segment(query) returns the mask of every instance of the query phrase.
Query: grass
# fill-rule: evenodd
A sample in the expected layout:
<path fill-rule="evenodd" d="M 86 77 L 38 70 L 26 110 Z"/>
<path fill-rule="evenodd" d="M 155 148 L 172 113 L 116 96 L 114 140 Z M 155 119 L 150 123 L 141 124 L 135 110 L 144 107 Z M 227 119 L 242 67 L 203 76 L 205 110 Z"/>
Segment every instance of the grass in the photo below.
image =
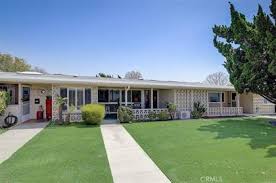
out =
<path fill-rule="evenodd" d="M 98 182 L 105 183 L 112 182 L 112 178 L 101 134 L 99 127 L 87 126 L 80 124 L 73 124 L 66 126 L 59 126 L 51 125 L 45 129 L 19 150 L 9 159 L 0 165 L 0 182 L 6 183 L 10 182 L 14 183 L 18 182 L 23 183 L 41 182 L 40 183 L 58 182 L 75 183 L 79 182 L 83 183 L 88 182 Z"/>
<path fill-rule="evenodd" d="M 209 176 L 221 182 L 238 182 L 251 183 L 276 182 L 276 128 L 270 127 L 265 119 L 247 118 L 222 119 L 194 120 L 170 122 L 155 122 L 126 124 L 125 127 L 158 166 L 168 177 L 173 182 L 197 183 L 206 181 Z"/>

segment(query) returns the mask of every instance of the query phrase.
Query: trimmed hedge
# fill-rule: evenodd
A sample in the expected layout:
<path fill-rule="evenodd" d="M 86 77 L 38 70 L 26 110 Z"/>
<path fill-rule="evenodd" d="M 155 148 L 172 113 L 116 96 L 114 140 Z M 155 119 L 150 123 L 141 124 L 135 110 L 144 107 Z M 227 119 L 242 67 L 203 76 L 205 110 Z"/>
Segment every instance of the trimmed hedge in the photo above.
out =
<path fill-rule="evenodd" d="M 122 106 L 120 106 L 118 110 L 118 118 L 121 123 L 128 123 L 133 121 L 134 117 L 132 110 L 128 107 Z"/>
<path fill-rule="evenodd" d="M 169 120 L 170 116 L 168 112 L 163 111 L 158 114 L 157 115 L 159 120 L 161 121 L 165 121 Z"/>
<path fill-rule="evenodd" d="M 105 107 L 103 105 L 95 104 L 89 104 L 87 105 L 86 105 L 81 108 L 82 116 L 83 121 L 87 124 L 92 125 L 99 125 L 103 121 L 105 114 Z"/>

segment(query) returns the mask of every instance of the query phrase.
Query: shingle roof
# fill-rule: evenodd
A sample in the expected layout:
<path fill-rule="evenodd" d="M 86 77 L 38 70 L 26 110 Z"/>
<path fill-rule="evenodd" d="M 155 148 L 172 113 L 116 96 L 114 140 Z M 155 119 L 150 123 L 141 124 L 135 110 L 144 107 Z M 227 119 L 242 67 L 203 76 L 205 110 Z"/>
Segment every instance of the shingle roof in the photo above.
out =
<path fill-rule="evenodd" d="M 85 84 L 98 86 L 105 87 L 124 87 L 131 86 L 129 87 L 152 88 L 158 88 L 162 89 L 177 88 L 183 88 L 204 89 L 225 90 L 234 91 L 234 86 L 214 86 L 208 85 L 198 82 L 191 82 L 169 81 L 145 80 L 132 80 L 128 79 L 106 78 L 102 78 L 91 76 L 76 76 L 72 75 L 54 74 L 43 74 L 28 72 L 21 73 L 9 72 L 0 72 L 0 82 L 8 82 L 32 84 L 32 83 L 51 84 Z"/>

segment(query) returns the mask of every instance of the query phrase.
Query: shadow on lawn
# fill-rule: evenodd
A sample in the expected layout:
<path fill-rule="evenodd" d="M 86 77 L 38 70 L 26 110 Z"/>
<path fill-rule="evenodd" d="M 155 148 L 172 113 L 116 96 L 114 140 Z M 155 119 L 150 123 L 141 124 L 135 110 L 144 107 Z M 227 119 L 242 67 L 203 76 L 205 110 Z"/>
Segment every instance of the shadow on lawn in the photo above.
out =
<path fill-rule="evenodd" d="M 215 123 L 214 123 L 207 125 L 202 126 L 197 130 L 201 131 L 205 131 L 217 133 L 216 139 L 239 138 L 243 138 L 250 139 L 249 145 L 252 149 L 256 149 L 260 148 L 267 149 L 267 153 L 266 157 L 276 157 L 276 147 L 268 147 L 273 145 L 276 146 L 276 129 L 275 127 L 271 127 L 268 123 L 268 119 L 250 119 L 246 118 L 244 119 L 224 119 L 219 120 Z"/>

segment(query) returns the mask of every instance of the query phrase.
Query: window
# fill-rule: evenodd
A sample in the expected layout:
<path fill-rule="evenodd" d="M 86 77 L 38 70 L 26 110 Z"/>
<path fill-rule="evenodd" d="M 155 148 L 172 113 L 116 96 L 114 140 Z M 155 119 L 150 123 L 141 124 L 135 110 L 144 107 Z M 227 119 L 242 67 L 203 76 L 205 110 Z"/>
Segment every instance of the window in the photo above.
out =
<path fill-rule="evenodd" d="M 91 104 L 92 102 L 92 101 L 91 98 L 92 100 L 91 90 L 92 89 L 85 89 L 85 104 Z"/>
<path fill-rule="evenodd" d="M 232 93 L 232 100 L 236 100 L 236 93 Z"/>
<path fill-rule="evenodd" d="M 90 104 L 91 102 L 91 95 L 92 97 L 91 89 L 89 88 L 61 88 L 60 91 L 60 95 L 62 98 L 66 98 L 66 102 L 65 103 L 62 107 L 62 110 L 65 111 L 69 109 L 69 107 L 73 107 L 78 110 L 85 104 Z"/>
<path fill-rule="evenodd" d="M 127 102 L 132 102 L 132 92 L 133 91 L 129 90 L 127 92 Z M 125 90 L 123 90 L 122 93 L 122 102 L 125 102 Z"/>
<path fill-rule="evenodd" d="M 209 95 L 209 102 L 220 102 L 220 93 L 209 93 L 208 97 Z"/>
<path fill-rule="evenodd" d="M 30 88 L 28 87 L 23 87 L 22 90 L 23 90 L 22 101 L 25 102 L 31 101 L 30 100 Z"/>
<path fill-rule="evenodd" d="M 112 90 L 108 91 L 110 92 L 109 98 L 110 96 L 110 102 L 119 102 L 120 98 L 120 91 L 118 90 Z"/>
<path fill-rule="evenodd" d="M 108 102 L 108 99 L 109 95 L 108 97 L 109 93 L 108 90 L 99 90 L 98 93 L 98 102 Z"/>
<path fill-rule="evenodd" d="M 157 90 L 154 90 L 153 93 L 153 108 L 157 108 L 158 102 L 158 94 Z"/>
<path fill-rule="evenodd" d="M 150 108 L 151 97 L 150 94 L 150 90 L 145 90 L 144 98 L 145 102 L 145 107 L 146 109 Z"/>
<path fill-rule="evenodd" d="M 74 106 L 76 106 L 76 90 L 74 89 L 69 89 L 69 107 Z"/>
<path fill-rule="evenodd" d="M 6 91 L 8 94 L 10 98 L 9 105 L 13 105 L 18 104 L 18 85 L 14 84 L 0 84 L 0 91 Z"/>
<path fill-rule="evenodd" d="M 82 105 L 83 107 L 84 102 L 84 98 L 83 94 L 84 96 L 83 89 L 77 89 L 77 108 L 79 111 Z"/>
<path fill-rule="evenodd" d="M 60 91 L 60 97 L 65 98 L 67 98 L 67 88 L 61 88 Z M 67 101 L 66 99 L 66 103 L 62 105 L 62 110 L 65 111 L 67 110 Z"/>
<path fill-rule="evenodd" d="M 135 102 L 140 103 L 141 101 L 141 91 L 137 90 L 133 90 L 132 93 L 132 101 Z"/>
<path fill-rule="evenodd" d="M 222 96 L 222 102 L 225 102 L 225 95 L 223 91 Z"/>

